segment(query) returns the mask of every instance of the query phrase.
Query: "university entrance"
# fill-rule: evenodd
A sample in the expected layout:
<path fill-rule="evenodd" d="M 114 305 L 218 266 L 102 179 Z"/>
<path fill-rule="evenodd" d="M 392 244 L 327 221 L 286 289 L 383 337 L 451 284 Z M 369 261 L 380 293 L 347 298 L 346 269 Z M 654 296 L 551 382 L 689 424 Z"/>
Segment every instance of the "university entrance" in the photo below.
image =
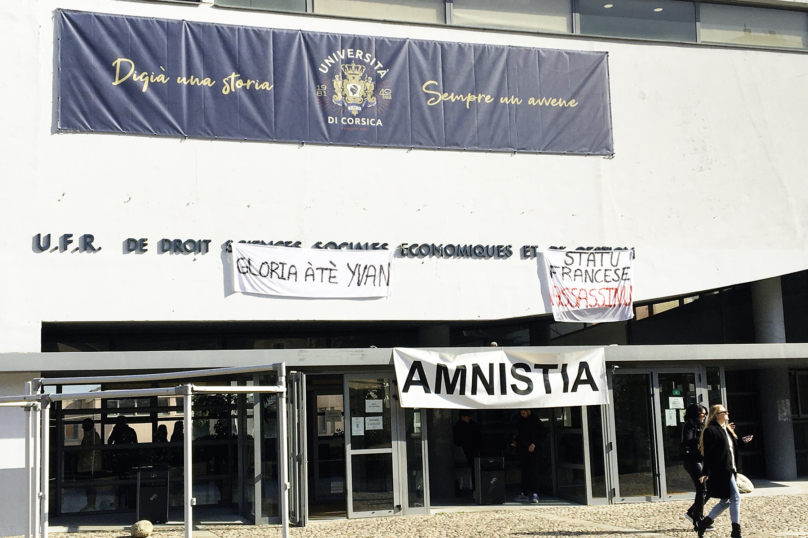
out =
<path fill-rule="evenodd" d="M 615 503 L 648 500 L 666 500 L 691 498 L 694 489 L 690 477 L 684 470 L 680 453 L 681 434 L 687 406 L 696 403 L 709 408 L 709 402 L 725 401 L 721 395 L 722 382 L 719 369 L 694 366 L 687 368 L 653 369 L 621 369 L 610 372 L 611 411 L 609 418 L 610 438 L 614 440 L 615 450 L 610 451 L 609 458 L 611 473 L 610 479 Z"/>
<path fill-rule="evenodd" d="M 426 429 L 420 409 L 403 409 L 399 406 L 394 374 L 387 372 L 364 374 L 305 374 L 297 372 L 290 375 L 289 403 L 297 407 L 290 411 L 290 458 L 294 458 L 291 480 L 293 520 L 302 525 L 310 519 L 342 517 L 356 518 L 418 513 L 425 513 L 427 509 L 428 482 L 426 476 Z M 300 452 L 296 457 L 291 454 L 296 450 Z"/>

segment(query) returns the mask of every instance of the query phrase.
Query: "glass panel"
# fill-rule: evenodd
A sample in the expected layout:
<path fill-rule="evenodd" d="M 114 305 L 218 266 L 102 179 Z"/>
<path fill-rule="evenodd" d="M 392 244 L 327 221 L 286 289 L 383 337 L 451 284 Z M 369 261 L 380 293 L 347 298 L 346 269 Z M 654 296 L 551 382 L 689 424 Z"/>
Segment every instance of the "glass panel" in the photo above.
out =
<path fill-rule="evenodd" d="M 720 367 L 708 367 L 706 370 L 706 374 L 708 394 L 708 399 L 709 405 L 706 407 L 719 404 L 723 404 L 723 399 L 721 390 Z"/>
<path fill-rule="evenodd" d="M 318 14 L 401 21 L 441 24 L 445 22 L 445 0 L 314 0 L 314 12 Z"/>
<path fill-rule="evenodd" d="M 255 503 L 255 450 L 254 437 L 255 433 L 254 420 L 253 394 L 247 394 L 242 397 L 242 421 L 243 427 L 242 432 L 239 436 L 239 442 L 241 447 L 240 454 L 242 461 L 241 469 L 242 475 L 242 515 L 251 516 L 255 515 L 254 505 Z"/>
<path fill-rule="evenodd" d="M 618 37 L 654 39 L 692 42 L 696 40 L 695 8 L 693 3 L 674 0 L 579 0 L 581 34 Z"/>
<path fill-rule="evenodd" d="M 651 383 L 650 374 L 615 374 L 613 378 L 613 386 L 616 444 L 618 467 L 619 490 L 622 497 L 650 496 L 658 495 L 655 478 L 655 466 L 652 440 L 653 424 L 651 401 Z"/>
<path fill-rule="evenodd" d="M 306 12 L 306 0 L 214 0 L 214 4 L 218 6 L 229 7 L 243 7 L 247 8 L 299 12 Z"/>
<path fill-rule="evenodd" d="M 262 408 L 262 424 L 261 429 L 263 438 L 262 447 L 262 500 L 262 517 L 278 517 L 280 513 L 279 508 L 279 499 L 280 489 L 278 459 L 278 398 L 276 394 L 261 394 Z M 266 383 L 262 380 L 262 384 Z"/>
<path fill-rule="evenodd" d="M 345 498 L 345 454 L 343 394 L 316 394 L 317 434 L 315 452 L 313 460 L 314 484 L 314 496 L 316 501 L 337 501 Z"/>
<path fill-rule="evenodd" d="M 798 476 L 804 476 L 808 475 L 808 421 L 801 419 L 793 421 L 795 445 L 795 449 L 797 458 L 797 472 Z"/>
<path fill-rule="evenodd" d="M 60 512 L 126 510 L 134 510 L 137 467 L 144 465 L 167 466 L 171 484 L 169 502 L 171 506 L 182 506 L 183 428 L 182 397 L 164 397 L 67 401 L 60 410 L 58 421 L 61 440 L 53 433 L 52 440 L 54 444 L 62 442 L 61 460 L 50 468 L 58 474 L 63 486 L 55 491 L 54 508 L 59 507 Z M 238 500 L 233 491 L 237 477 L 237 411 L 234 398 L 229 395 L 199 395 L 194 397 L 193 446 L 194 465 L 192 470 L 195 480 L 194 492 L 198 504 L 230 504 Z M 102 387 L 96 386 L 61 387 L 64 393 L 91 392 Z M 128 389 L 149 387 L 143 383 L 104 385 L 104 389 Z M 227 381 L 203 380 L 199 384 L 226 384 Z"/>
<path fill-rule="evenodd" d="M 701 41 L 710 42 L 790 48 L 808 48 L 808 13 L 801 12 L 749 7 L 708 4 L 700 4 Z"/>
<path fill-rule="evenodd" d="M 555 418 L 554 423 L 555 432 L 558 488 L 558 493 L 560 497 L 581 502 L 586 502 L 586 493 L 584 463 L 584 445 L 582 425 L 582 407 L 565 407 L 554 409 Z"/>
<path fill-rule="evenodd" d="M 119 486 L 115 485 L 101 485 L 95 483 L 79 487 L 67 487 L 61 489 L 61 499 L 60 512 L 63 514 L 71 514 L 81 512 L 106 511 L 116 509 L 117 507 L 118 492 Z"/>
<path fill-rule="evenodd" d="M 349 390 L 351 425 L 351 450 L 392 448 L 390 397 L 390 390 L 389 383 L 384 379 L 349 380 Z"/>
<path fill-rule="evenodd" d="M 663 448 L 667 494 L 672 495 L 693 492 L 694 488 L 692 480 L 684 468 L 681 453 L 682 428 L 684 423 L 685 410 L 690 404 L 697 403 L 694 373 L 660 373 L 658 376 L 662 424 Z"/>
<path fill-rule="evenodd" d="M 422 414 L 425 411 L 417 409 L 405 409 L 406 437 L 407 467 L 407 478 L 408 506 L 412 508 L 425 506 L 424 486 L 423 459 Z"/>
<path fill-rule="evenodd" d="M 803 416 L 808 415 L 808 373 L 801 372 L 797 376 L 797 385 L 799 396 L 799 404 L 800 414 Z"/>
<path fill-rule="evenodd" d="M 559 497 L 573 499 L 585 502 L 586 496 L 585 471 L 582 468 L 558 467 L 558 479 Z"/>
<path fill-rule="evenodd" d="M 797 373 L 789 370 L 789 381 L 790 403 L 791 413 L 793 417 L 797 417 L 800 415 L 799 404 L 799 397 L 797 385 Z"/>
<path fill-rule="evenodd" d="M 353 512 L 370 512 L 384 510 L 394 510 L 393 475 L 392 453 L 352 455 L 352 488 Z"/>
<path fill-rule="evenodd" d="M 592 495 L 593 498 L 606 498 L 607 494 L 604 456 L 603 430 L 601 416 L 601 408 L 598 406 L 588 406 L 587 411 L 589 443 L 589 452 Z"/>
<path fill-rule="evenodd" d="M 736 434 L 740 437 L 747 435 L 754 435 L 753 441 L 745 445 L 740 455 L 742 472 L 749 478 L 763 478 L 765 474 L 765 468 L 762 437 L 760 435 L 760 417 L 758 412 L 757 381 L 759 376 L 757 370 L 733 371 L 725 371 L 727 399 L 726 406 L 730 413 L 730 419 L 736 426 Z"/>
<path fill-rule="evenodd" d="M 545 31 L 570 33 L 572 29 L 572 9 L 570 0 L 543 0 L 538 2 L 534 0 L 501 0 L 494 2 L 487 0 L 454 0 L 452 14 L 452 21 L 454 25 L 512 29 L 532 31 Z"/>

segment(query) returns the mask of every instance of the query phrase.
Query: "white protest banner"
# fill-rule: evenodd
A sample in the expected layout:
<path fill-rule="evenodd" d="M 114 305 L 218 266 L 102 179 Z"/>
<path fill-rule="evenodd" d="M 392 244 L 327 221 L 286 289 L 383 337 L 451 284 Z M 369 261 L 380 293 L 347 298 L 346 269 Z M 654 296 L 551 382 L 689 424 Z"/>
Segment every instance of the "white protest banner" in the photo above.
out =
<path fill-rule="evenodd" d="M 530 408 L 608 404 L 607 380 L 604 348 L 598 348 L 567 353 L 549 353 L 502 350 L 456 355 L 416 349 L 394 348 L 393 357 L 401 404 L 405 408 L 479 409 L 486 408 Z"/>
<path fill-rule="evenodd" d="M 561 322 L 592 323 L 623 321 L 633 318 L 633 273 L 632 268 L 633 250 L 602 250 L 582 251 L 548 250 L 543 252 L 551 305 L 555 321 Z"/>
<path fill-rule="evenodd" d="M 288 297 L 323 298 L 354 298 L 387 297 L 391 293 L 390 278 L 392 251 L 382 250 L 355 251 L 302 249 L 298 248 L 232 243 L 234 289 L 239 292 Z"/>

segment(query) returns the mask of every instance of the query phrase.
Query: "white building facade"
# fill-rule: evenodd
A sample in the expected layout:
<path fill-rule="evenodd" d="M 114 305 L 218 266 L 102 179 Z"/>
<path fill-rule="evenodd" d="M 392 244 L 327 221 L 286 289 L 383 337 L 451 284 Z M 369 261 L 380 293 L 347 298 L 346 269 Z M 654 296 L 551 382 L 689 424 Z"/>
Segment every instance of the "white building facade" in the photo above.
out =
<path fill-rule="evenodd" d="M 391 347 L 458 348 L 451 353 L 498 345 L 562 353 L 578 346 L 607 346 L 611 402 L 608 406 L 541 410 L 549 433 L 546 457 L 554 463 L 542 481 L 543 493 L 590 503 L 687 497 L 688 485 L 674 482 L 680 466 L 670 398 L 684 397 L 688 403 L 758 402 L 733 418 L 761 437 L 786 436 L 785 448 L 761 443 L 749 453 L 750 474 L 778 479 L 808 474 L 808 382 L 807 247 L 808 195 L 804 159 L 808 112 L 804 99 L 808 60 L 808 2 L 717 4 L 679 1 L 549 2 L 280 0 L 152 1 L 98 0 L 7 0 L 0 5 L 3 171 L 2 221 L 3 300 L 0 304 L 0 393 L 20 394 L 31 378 L 162 371 L 284 362 L 308 379 L 300 409 L 308 412 L 308 491 L 301 502 L 315 513 L 353 516 L 415 513 L 456 501 L 468 487 L 462 456 L 452 453 L 450 411 L 401 409 L 396 402 Z M 359 147 L 336 143 L 282 142 L 65 130 L 58 124 L 65 58 L 60 58 L 57 22 L 64 11 L 172 21 L 457 44 L 606 54 L 606 86 L 613 153 L 593 155 L 451 148 Z M 171 464 L 171 442 L 156 435 L 179 417 L 173 401 L 77 404 L 54 413 L 53 518 L 97 513 L 131 515 L 134 474 L 115 472 L 121 461 L 108 446 L 100 469 L 82 467 L 80 423 L 89 417 L 106 445 L 118 414 L 135 424 L 140 443 L 159 443 L 155 449 L 138 448 L 138 463 Z M 200 432 L 199 505 L 221 505 L 259 523 L 277 519 L 277 465 L 272 402 L 237 399 L 211 402 Z M 233 291 L 230 241 L 348 250 L 391 250 L 391 296 L 371 299 L 265 297 Z M 633 248 L 634 320 L 615 324 L 554 324 L 539 253 L 550 248 Z M 26 483 L 23 412 L 0 408 L 0 483 L 16 485 L 0 492 L 0 536 L 25 531 L 25 501 L 16 494 Z M 352 398 L 365 390 L 384 391 L 389 406 L 389 480 L 372 484 L 387 455 L 358 465 L 366 455 L 349 433 Z M 507 438 L 508 414 L 477 412 L 490 439 Z M 390 494 L 390 506 L 349 504 L 379 487 Z M 435 246 L 469 245 L 471 255 L 441 255 Z M 639 422 L 620 413 L 640 400 L 646 406 Z M 646 459 L 630 462 L 621 456 L 621 443 L 633 451 Z M 621 426 L 630 422 L 639 432 L 630 439 L 620 437 Z M 257 474 L 263 486 L 248 493 L 244 484 Z M 562 458 L 571 444 L 581 449 L 573 461 Z M 247 446 L 263 455 L 246 465 Z"/>

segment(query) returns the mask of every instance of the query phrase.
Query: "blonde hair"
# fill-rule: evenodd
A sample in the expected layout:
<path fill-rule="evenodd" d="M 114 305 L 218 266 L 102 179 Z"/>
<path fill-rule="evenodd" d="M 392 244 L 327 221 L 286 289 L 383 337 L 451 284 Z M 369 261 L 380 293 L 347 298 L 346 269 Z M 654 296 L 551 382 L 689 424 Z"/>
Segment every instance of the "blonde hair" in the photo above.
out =
<path fill-rule="evenodd" d="M 710 424 L 715 421 L 717 416 L 721 410 L 724 406 L 720 404 L 717 404 L 710 407 L 708 416 L 704 424 L 699 440 L 699 449 L 702 455 L 704 455 L 704 445 L 703 440 L 704 434 Z M 727 430 L 731 435 L 737 439 L 737 436 L 733 430 L 727 427 Z"/>

